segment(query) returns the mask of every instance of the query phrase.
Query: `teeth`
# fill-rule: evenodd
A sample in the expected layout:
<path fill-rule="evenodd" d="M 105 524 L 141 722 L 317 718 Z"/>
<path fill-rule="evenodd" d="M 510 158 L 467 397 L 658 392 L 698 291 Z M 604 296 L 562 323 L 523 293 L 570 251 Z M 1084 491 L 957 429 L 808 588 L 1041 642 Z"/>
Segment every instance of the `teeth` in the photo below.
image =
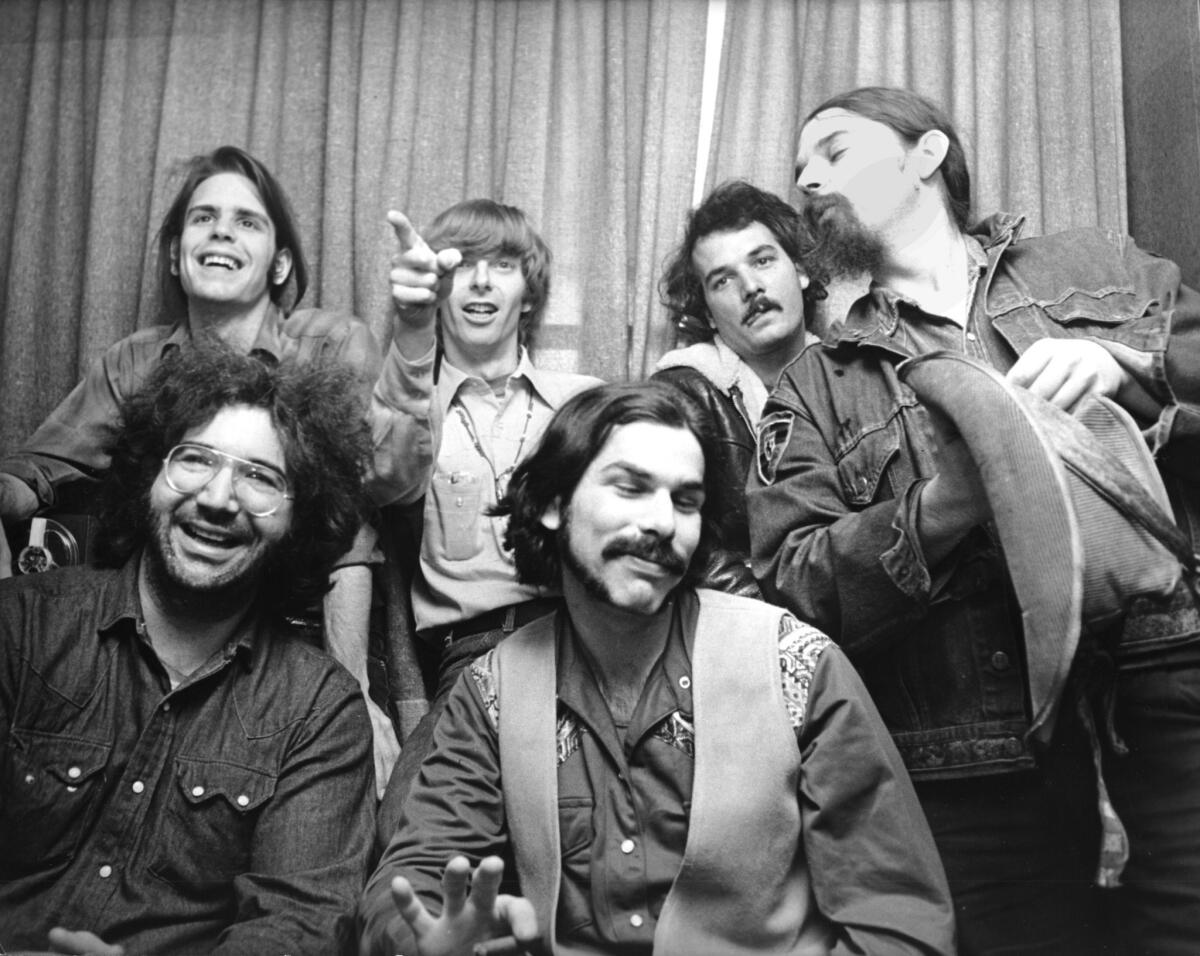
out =
<path fill-rule="evenodd" d="M 464 307 L 464 311 L 473 314 L 491 314 L 498 310 L 495 306 L 488 304 L 471 304 Z"/>
<path fill-rule="evenodd" d="M 203 266 L 218 266 L 234 270 L 238 269 L 240 266 L 238 262 L 230 257 L 216 254 L 211 254 L 203 256 L 201 260 Z"/>

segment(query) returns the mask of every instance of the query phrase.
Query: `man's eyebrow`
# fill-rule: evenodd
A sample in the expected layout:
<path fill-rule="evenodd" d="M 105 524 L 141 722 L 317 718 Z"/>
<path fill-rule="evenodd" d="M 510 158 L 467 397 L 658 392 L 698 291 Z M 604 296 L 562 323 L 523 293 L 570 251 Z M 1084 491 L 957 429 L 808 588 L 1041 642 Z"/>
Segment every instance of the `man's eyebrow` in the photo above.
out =
<path fill-rule="evenodd" d="M 234 209 L 234 214 L 236 218 L 253 218 L 263 222 L 270 222 L 269 217 L 262 213 L 253 209 L 242 207 L 238 207 Z M 196 204 L 188 207 L 188 215 L 199 211 L 213 213 L 218 212 L 218 207 L 212 204 Z"/>
<path fill-rule="evenodd" d="M 181 442 L 181 444 L 189 444 L 204 448 L 214 452 L 228 455 L 241 461 L 245 461 L 258 466 L 267 468 L 278 472 L 286 477 L 284 466 L 275 464 L 265 460 L 251 457 L 245 458 L 227 453 L 220 449 L 206 443 L 198 441 L 192 441 L 188 442 Z"/>
<path fill-rule="evenodd" d="M 634 463 L 622 459 L 608 464 L 602 471 L 607 472 L 618 471 L 630 477 L 649 483 L 655 482 L 658 478 L 652 473 Z M 687 480 L 674 487 L 673 491 L 704 491 L 704 480 Z"/>

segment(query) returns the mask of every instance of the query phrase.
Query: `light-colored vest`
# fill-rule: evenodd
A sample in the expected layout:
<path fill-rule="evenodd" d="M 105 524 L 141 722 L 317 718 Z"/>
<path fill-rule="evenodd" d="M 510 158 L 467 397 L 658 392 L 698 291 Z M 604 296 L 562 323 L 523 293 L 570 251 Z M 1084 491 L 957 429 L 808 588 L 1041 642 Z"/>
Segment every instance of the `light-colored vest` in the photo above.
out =
<path fill-rule="evenodd" d="M 798 794 L 801 757 L 783 699 L 778 648 L 781 610 L 756 601 L 712 591 L 697 590 L 700 605 L 693 648 L 693 697 L 695 728 L 695 769 L 687 841 L 680 870 L 665 900 L 654 938 L 654 956 L 736 956 L 765 953 L 798 956 L 826 956 L 833 940 L 832 928 L 815 907 L 803 850 Z M 523 895 L 530 899 L 556 956 L 572 956 L 596 951 L 557 943 L 555 924 L 561 877 L 561 853 L 557 807 L 555 620 L 555 614 L 521 629 L 499 645 L 496 654 L 500 758 L 507 819 Z"/>

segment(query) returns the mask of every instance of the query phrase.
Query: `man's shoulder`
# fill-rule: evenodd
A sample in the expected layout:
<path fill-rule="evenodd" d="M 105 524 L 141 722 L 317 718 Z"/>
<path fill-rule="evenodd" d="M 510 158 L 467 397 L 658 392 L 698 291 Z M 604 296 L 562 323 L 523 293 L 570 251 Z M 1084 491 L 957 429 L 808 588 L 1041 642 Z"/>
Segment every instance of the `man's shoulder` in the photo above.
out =
<path fill-rule="evenodd" d="M 310 691 L 314 703 L 321 707 L 343 697 L 357 697 L 360 693 L 360 687 L 348 670 L 326 651 L 310 643 L 284 622 L 268 622 L 258 636 L 268 644 L 261 659 L 265 674 L 280 687 L 306 689 Z"/>
<path fill-rule="evenodd" d="M 604 383 L 602 379 L 585 374 L 532 367 L 530 371 L 530 379 L 544 401 L 555 409 L 578 393 Z"/>
<path fill-rule="evenodd" d="M 176 325 L 158 324 L 139 329 L 110 345 L 102 354 L 102 361 L 120 360 L 126 362 L 131 360 L 140 365 L 150 364 L 158 361 L 161 356 L 163 347 L 176 329 Z"/>
<path fill-rule="evenodd" d="M 0 580 L 0 606 L 12 600 L 29 600 L 55 602 L 66 601 L 85 594 L 96 594 L 118 586 L 121 571 L 117 569 L 101 569 L 84 566 L 74 566 L 56 569 L 50 572 L 20 575 Z"/>
<path fill-rule="evenodd" d="M 294 311 L 284 318 L 280 327 L 285 336 L 293 338 L 345 338 L 355 334 L 370 332 L 369 324 L 349 311 L 321 308 L 308 308 Z"/>

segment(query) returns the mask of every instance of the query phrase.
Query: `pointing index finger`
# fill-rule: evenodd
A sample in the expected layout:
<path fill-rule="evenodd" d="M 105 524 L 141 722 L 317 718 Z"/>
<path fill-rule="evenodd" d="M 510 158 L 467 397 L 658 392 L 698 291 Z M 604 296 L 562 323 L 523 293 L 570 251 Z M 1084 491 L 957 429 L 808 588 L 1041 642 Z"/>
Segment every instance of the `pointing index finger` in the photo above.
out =
<path fill-rule="evenodd" d="M 388 222 L 392 225 L 402 253 L 407 252 L 419 246 L 426 246 L 424 241 L 405 214 L 397 210 L 390 210 L 387 214 Z"/>

